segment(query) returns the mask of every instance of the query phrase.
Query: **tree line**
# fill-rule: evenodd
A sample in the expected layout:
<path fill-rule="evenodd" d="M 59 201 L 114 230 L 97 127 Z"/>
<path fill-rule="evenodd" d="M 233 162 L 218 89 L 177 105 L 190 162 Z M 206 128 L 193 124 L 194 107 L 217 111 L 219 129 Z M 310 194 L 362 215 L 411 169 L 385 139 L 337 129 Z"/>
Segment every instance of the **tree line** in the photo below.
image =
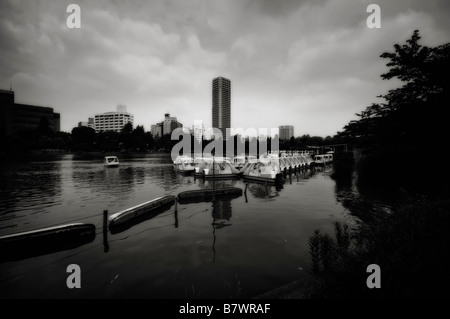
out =
<path fill-rule="evenodd" d="M 144 127 L 139 125 L 134 128 L 132 123 L 126 123 L 120 132 L 112 131 L 96 132 L 93 128 L 84 126 L 74 127 L 70 133 L 66 132 L 54 132 L 49 125 L 47 118 L 43 117 L 37 129 L 33 129 L 21 130 L 3 140 L 2 145 L 3 151 L 10 152 L 21 152 L 33 150 L 54 150 L 75 152 L 82 151 L 98 151 L 107 152 L 130 151 L 136 152 L 153 151 L 161 151 L 170 152 L 174 145 L 179 141 L 171 139 L 171 134 L 167 134 L 160 136 L 153 136 L 151 132 L 145 131 Z M 325 137 L 304 135 L 299 137 L 293 137 L 288 140 L 280 140 L 279 145 L 281 150 L 304 150 L 311 146 L 320 146 L 332 144 L 343 141 L 338 137 Z M 267 147 L 268 151 L 271 151 L 271 137 L 266 140 L 261 140 L 247 137 L 241 140 L 247 151 L 251 143 L 256 142 L 259 148 L 264 143 Z M 191 148 L 193 151 L 195 146 L 199 147 L 203 150 L 211 140 L 203 139 L 198 142 L 192 134 L 191 137 Z M 234 151 L 236 155 L 238 141 L 241 141 L 238 136 L 234 136 L 235 142 L 235 147 Z M 224 150 L 226 142 L 224 141 Z"/>

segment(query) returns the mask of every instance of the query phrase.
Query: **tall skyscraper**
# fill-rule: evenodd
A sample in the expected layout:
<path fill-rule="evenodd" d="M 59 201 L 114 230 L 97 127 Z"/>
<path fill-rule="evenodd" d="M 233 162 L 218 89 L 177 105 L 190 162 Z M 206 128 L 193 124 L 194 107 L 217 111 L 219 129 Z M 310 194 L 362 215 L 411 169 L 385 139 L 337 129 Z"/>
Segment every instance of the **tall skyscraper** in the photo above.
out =
<path fill-rule="evenodd" d="M 292 137 L 294 136 L 294 127 L 291 125 L 286 125 L 284 126 L 279 126 L 279 139 L 282 140 L 288 140 Z"/>
<path fill-rule="evenodd" d="M 221 130 L 223 138 L 228 140 L 229 134 L 226 129 L 231 127 L 231 81 L 222 77 L 218 77 L 212 80 L 212 124 L 213 128 L 217 128 Z"/>

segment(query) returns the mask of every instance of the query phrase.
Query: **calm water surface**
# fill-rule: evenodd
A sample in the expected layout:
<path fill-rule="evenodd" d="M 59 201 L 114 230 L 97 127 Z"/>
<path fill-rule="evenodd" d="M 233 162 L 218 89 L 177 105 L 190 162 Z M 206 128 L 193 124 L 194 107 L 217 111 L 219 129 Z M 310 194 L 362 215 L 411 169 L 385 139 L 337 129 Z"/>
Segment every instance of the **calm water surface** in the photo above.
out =
<path fill-rule="evenodd" d="M 163 195 L 176 195 L 183 191 L 212 187 L 212 182 L 175 173 L 169 154 L 120 155 L 121 166 L 117 168 L 104 168 L 102 161 L 104 156 L 64 154 L 25 164 L 9 164 L 0 170 L 0 235 L 73 222 L 93 223 L 97 228 L 95 240 L 76 248 L 11 262 L 0 263 L 0 298 L 250 298 L 282 285 L 309 275 L 310 263 L 308 240 L 314 229 L 331 230 L 333 221 L 343 219 L 346 214 L 336 195 L 336 181 L 330 177 L 331 169 L 309 170 L 287 178 L 282 188 L 234 180 L 216 182 L 216 186 L 235 186 L 247 191 L 236 199 L 178 205 L 173 207 L 155 217 L 116 234 L 108 233 L 109 251 L 104 251 L 102 213 L 105 209 L 111 214 Z M 81 269 L 81 289 L 68 289 L 66 285 L 67 274 L 66 269 L 69 264 L 78 264 Z"/>

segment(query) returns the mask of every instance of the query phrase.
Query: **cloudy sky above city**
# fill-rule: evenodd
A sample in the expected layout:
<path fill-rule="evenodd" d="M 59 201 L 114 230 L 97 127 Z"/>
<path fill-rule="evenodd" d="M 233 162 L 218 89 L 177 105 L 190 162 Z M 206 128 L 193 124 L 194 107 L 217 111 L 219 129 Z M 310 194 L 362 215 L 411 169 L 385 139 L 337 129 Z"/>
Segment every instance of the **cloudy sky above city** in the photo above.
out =
<path fill-rule="evenodd" d="M 294 124 L 296 136 L 306 134 L 324 136 L 333 135 L 371 103 L 381 101 L 377 96 L 400 84 L 394 81 L 383 81 L 380 77 L 387 69 L 379 54 L 392 50 L 395 43 L 404 43 L 418 28 L 424 45 L 434 46 L 450 42 L 449 1 L 403 1 L 305 0 L 244 0 L 218 1 L 214 0 L 102 1 L 67 1 L 1 0 L 0 8 L 0 89 L 14 88 L 16 102 L 53 107 L 55 111 L 61 113 L 61 130 L 70 131 L 78 123 L 97 113 L 114 111 L 120 102 L 135 116 L 135 125 L 143 125 L 146 131 L 150 130 L 150 125 L 162 121 L 165 113 L 169 113 L 186 126 L 192 126 L 195 120 L 203 120 L 206 127 L 211 126 L 211 81 L 218 76 L 229 78 L 232 84 L 231 126 L 238 128 L 268 128 Z M 366 7 L 373 2 L 381 7 L 381 29 L 368 29 Z M 72 2 L 81 7 L 81 29 L 68 29 L 66 8 Z"/>

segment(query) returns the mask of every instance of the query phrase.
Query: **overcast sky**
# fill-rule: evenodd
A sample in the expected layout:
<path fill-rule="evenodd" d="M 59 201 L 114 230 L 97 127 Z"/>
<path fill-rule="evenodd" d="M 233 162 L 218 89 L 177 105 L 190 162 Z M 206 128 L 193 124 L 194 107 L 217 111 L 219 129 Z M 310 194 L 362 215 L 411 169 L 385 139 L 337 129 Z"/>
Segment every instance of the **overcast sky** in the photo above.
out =
<path fill-rule="evenodd" d="M 143 125 L 146 131 L 150 130 L 150 125 L 163 120 L 164 113 L 169 113 L 186 126 L 191 126 L 195 120 L 202 120 L 207 127 L 211 126 L 211 84 L 214 77 L 223 76 L 232 80 L 232 103 L 231 126 L 238 128 L 269 128 L 293 124 L 296 137 L 305 134 L 324 136 L 333 135 L 371 103 L 379 101 L 376 97 L 399 83 L 381 80 L 380 75 L 386 71 L 387 60 L 379 58 L 381 53 L 392 50 L 395 43 L 403 44 L 412 34 L 414 29 L 419 29 L 423 44 L 433 46 L 450 42 L 449 1 L 384 1 L 326 0 L 316 1 L 275 0 L 123 1 L 71 1 L 0 0 L 0 89 L 9 89 L 11 82 L 17 103 L 49 106 L 61 114 L 61 130 L 70 132 L 74 126 L 97 113 L 115 111 L 117 104 L 122 103 L 135 118 L 135 125 Z M 366 7 L 373 2 L 381 7 L 381 29 L 368 29 Z M 72 2 L 81 7 L 81 29 L 68 29 L 66 8 Z"/>

